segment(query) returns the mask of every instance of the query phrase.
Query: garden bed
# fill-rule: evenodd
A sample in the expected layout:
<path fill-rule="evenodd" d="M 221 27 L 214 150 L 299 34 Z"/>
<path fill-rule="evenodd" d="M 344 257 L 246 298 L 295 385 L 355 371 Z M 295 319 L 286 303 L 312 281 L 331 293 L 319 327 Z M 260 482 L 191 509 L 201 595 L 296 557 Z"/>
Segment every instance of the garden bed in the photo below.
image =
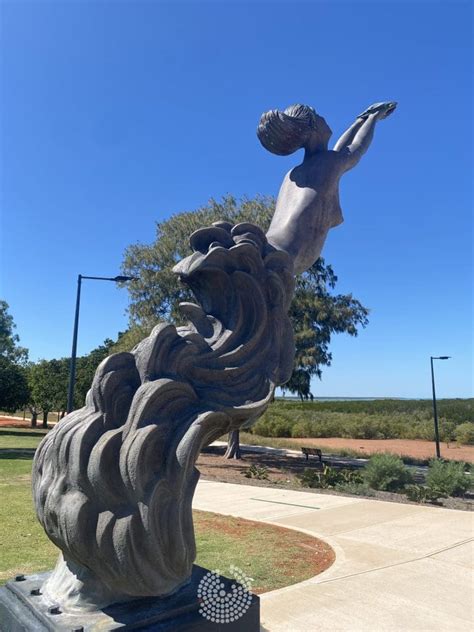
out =
<path fill-rule="evenodd" d="M 308 461 L 289 456 L 260 453 L 244 452 L 242 460 L 224 459 L 225 448 L 221 446 L 213 446 L 205 449 L 198 459 L 197 466 L 201 473 L 201 477 L 209 480 L 266 487 L 291 489 L 316 493 L 323 493 L 370 498 L 392 502 L 419 504 L 409 500 L 405 494 L 400 493 L 372 490 L 368 493 L 359 492 L 355 495 L 348 492 L 341 492 L 334 489 L 308 488 L 302 486 L 298 477 L 302 475 L 306 468 L 318 469 L 318 460 L 313 457 Z M 442 507 L 472 511 L 474 507 L 474 500 L 470 498 L 447 498 L 431 504 Z M 258 471 L 266 474 L 267 478 L 247 477 L 252 466 Z"/>

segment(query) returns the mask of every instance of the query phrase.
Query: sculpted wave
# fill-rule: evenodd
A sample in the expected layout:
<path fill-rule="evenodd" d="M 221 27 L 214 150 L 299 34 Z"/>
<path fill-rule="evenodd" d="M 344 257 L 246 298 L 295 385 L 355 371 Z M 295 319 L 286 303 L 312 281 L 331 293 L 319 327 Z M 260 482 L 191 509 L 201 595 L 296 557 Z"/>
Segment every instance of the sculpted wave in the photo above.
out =
<path fill-rule="evenodd" d="M 49 537 L 63 551 L 56 568 L 43 588 L 44 595 L 61 602 L 66 609 L 91 609 L 135 597 L 167 595 L 188 581 L 195 555 L 191 502 L 199 474 L 194 465 L 201 448 L 227 432 L 253 422 L 263 413 L 272 398 L 276 386 L 287 382 L 292 372 L 294 352 L 292 329 L 287 314 L 294 287 L 293 264 L 288 254 L 273 248 L 256 225 L 219 222 L 195 232 L 190 239 L 194 253 L 175 266 L 174 272 L 192 289 L 198 304 L 184 303 L 180 306 L 189 321 L 184 328 L 162 323 L 130 353 L 119 353 L 106 358 L 98 368 L 84 407 L 70 414 L 45 437 L 36 453 L 33 471 L 34 499 L 38 516 Z"/>

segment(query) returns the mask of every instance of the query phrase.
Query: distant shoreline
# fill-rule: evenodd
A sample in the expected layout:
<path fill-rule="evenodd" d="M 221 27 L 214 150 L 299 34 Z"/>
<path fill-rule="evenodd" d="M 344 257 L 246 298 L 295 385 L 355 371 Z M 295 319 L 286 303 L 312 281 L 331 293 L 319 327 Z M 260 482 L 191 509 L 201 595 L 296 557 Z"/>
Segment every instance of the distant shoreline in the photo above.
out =
<path fill-rule="evenodd" d="M 309 402 L 308 403 L 320 401 L 381 401 L 385 400 L 406 401 L 431 401 L 431 398 L 393 397 L 395 396 L 377 397 L 346 397 L 342 396 L 340 397 L 314 397 L 313 400 L 307 399 L 303 403 Z M 301 399 L 297 396 L 282 396 L 280 395 L 274 398 L 279 401 L 297 401 L 301 402 Z M 444 398 L 437 398 L 437 401 L 450 400 L 456 399 L 459 400 L 467 400 L 473 398 L 465 397 L 451 398 L 448 397 Z"/>

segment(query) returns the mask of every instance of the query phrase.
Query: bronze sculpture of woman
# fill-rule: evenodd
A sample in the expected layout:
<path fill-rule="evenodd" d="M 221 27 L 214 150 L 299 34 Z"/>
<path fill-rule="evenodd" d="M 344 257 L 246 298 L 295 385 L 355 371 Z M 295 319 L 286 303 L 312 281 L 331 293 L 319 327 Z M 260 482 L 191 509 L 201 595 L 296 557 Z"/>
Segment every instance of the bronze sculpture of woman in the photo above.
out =
<path fill-rule="evenodd" d="M 104 360 L 98 368 L 84 407 L 69 414 L 43 439 L 34 457 L 33 490 L 37 515 L 46 532 L 61 551 L 55 570 L 41 580 L 43 604 L 58 604 L 64 612 L 95 612 L 109 605 L 143 597 L 171 595 L 190 581 L 196 552 L 191 509 L 194 490 L 200 474 L 194 465 L 201 449 L 219 437 L 257 419 L 265 411 L 277 388 L 291 377 L 294 353 L 293 335 L 288 310 L 293 294 L 295 274 L 306 270 L 318 257 L 329 229 L 342 221 L 338 192 L 339 177 L 355 165 L 370 143 L 376 121 L 393 111 L 395 103 L 372 105 L 341 137 L 332 151 L 326 148 L 332 130 L 311 107 L 296 105 L 282 112 L 272 111 L 263 115 L 257 132 L 261 141 L 272 153 L 285 155 L 304 147 L 304 161 L 286 176 L 281 187 L 274 216 L 266 236 L 258 226 L 221 221 L 192 233 L 190 243 L 193 253 L 175 266 L 173 270 L 193 292 L 198 304 L 184 303 L 180 306 L 189 323 L 181 328 L 164 322 L 129 353 L 115 354 Z"/>

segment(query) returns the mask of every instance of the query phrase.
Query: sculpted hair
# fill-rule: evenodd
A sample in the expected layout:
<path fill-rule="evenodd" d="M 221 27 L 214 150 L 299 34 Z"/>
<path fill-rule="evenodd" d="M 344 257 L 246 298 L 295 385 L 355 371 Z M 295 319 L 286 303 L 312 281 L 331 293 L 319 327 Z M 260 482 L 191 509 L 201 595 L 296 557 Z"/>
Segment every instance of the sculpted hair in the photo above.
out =
<path fill-rule="evenodd" d="M 263 114 L 260 120 L 257 130 L 257 136 L 264 147 L 269 151 L 278 155 L 288 155 L 303 147 L 312 129 L 314 128 L 316 120 L 316 112 L 312 107 L 304 105 L 297 104 L 286 108 L 284 112 L 277 110 L 271 110 Z"/>

